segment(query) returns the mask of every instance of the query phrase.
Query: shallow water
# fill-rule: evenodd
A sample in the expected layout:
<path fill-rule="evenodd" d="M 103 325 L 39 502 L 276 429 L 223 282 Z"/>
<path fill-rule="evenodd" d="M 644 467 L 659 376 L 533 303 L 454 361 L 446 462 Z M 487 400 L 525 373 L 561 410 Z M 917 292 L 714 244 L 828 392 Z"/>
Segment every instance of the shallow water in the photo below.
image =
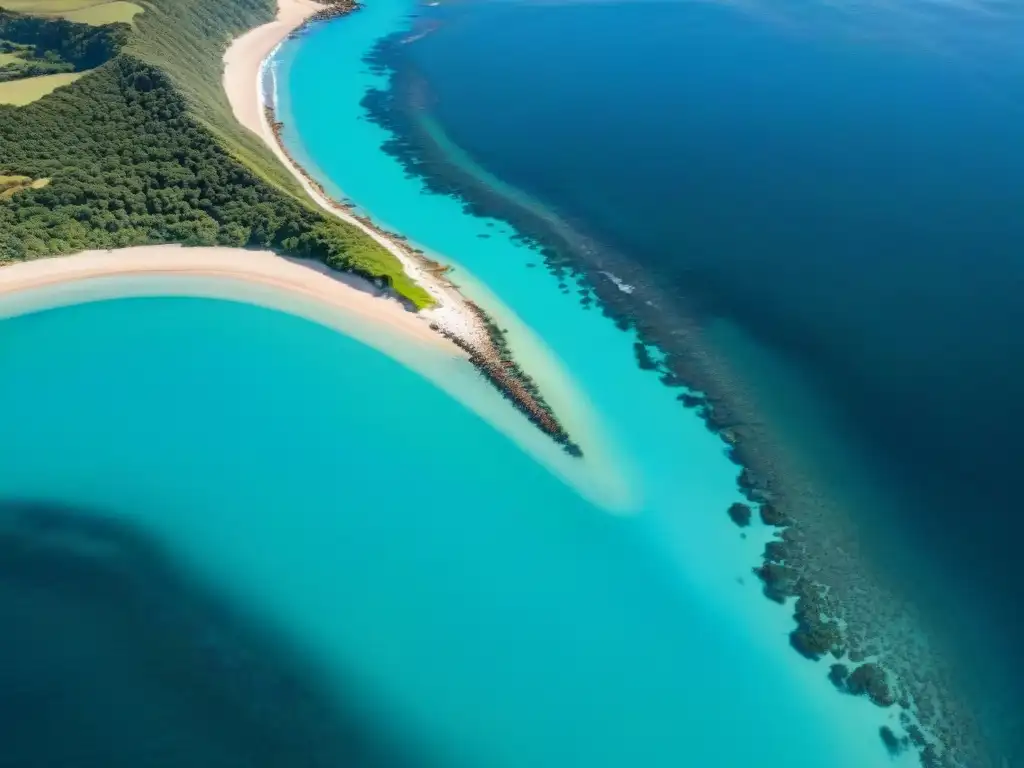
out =
<path fill-rule="evenodd" d="M 392 742 L 443 765 L 668 765 L 695 758 L 718 765 L 777 764 L 867 766 L 889 762 L 876 735 L 879 712 L 865 701 L 835 696 L 809 664 L 792 657 L 781 638 L 789 622 L 748 584 L 736 584 L 746 557 L 720 503 L 732 493 L 731 473 L 710 436 L 694 425 L 692 455 L 669 474 L 656 461 L 644 464 L 645 507 L 638 516 L 617 518 L 583 500 L 500 433 L 422 378 L 368 347 L 311 322 L 257 307 L 210 299 L 133 297 L 49 310 L 4 320 L 0 354 L 5 369 L 0 398 L 20 406 L 8 413 L 0 453 L 0 497 L 79 505 L 133 523 L 156 538 L 199 580 L 277 631 L 312 661 Z M 633 437 L 646 445 L 659 425 L 641 423 Z M 649 402 L 663 400 L 650 382 Z"/>
<path fill-rule="evenodd" d="M 431 178 L 450 183 L 458 170 L 495 177 L 632 262 L 640 279 L 700 322 L 720 353 L 744 369 L 743 382 L 771 412 L 773 437 L 808 459 L 830 496 L 849 505 L 878 565 L 911 591 L 949 643 L 982 701 L 1004 699 L 1006 732 L 1020 734 L 1024 692 L 1015 684 L 1024 634 L 1018 608 L 1024 596 L 1015 519 L 1024 414 L 1020 398 L 1024 228 L 1014 210 L 1024 188 L 1021 38 L 1024 16 L 1016 3 L 796 3 L 770 3 L 459 3 L 418 9 L 416 41 L 391 44 L 377 60 L 393 67 L 392 107 L 412 146 L 426 144 Z M 720 324 L 739 328 L 745 343 L 715 333 Z M 796 380 L 805 402 L 786 390 Z"/>
<path fill-rule="evenodd" d="M 674 393 L 635 367 L 631 337 L 598 313 L 581 310 L 577 297 L 560 292 L 557 280 L 535 267 L 537 254 L 512 240 L 509 226 L 467 216 L 455 200 L 430 194 L 379 148 L 388 135 L 367 120 L 359 104 L 367 89 L 383 82 L 360 62 L 376 41 L 402 27 L 410 4 L 383 1 L 337 23 L 317 26 L 283 49 L 275 64 L 279 114 L 290 149 L 331 189 L 443 261 L 467 267 L 454 273 L 471 295 L 487 294 L 501 302 L 500 317 L 513 316 L 539 335 L 590 400 L 641 497 L 640 510 L 617 529 L 639 537 L 687 606 L 678 617 L 660 616 L 659 620 L 681 620 L 696 631 L 663 658 L 652 656 L 642 666 L 649 674 L 662 665 L 685 667 L 689 691 L 677 701 L 664 698 L 645 709 L 648 733 L 641 737 L 629 717 L 607 733 L 587 727 L 587 745 L 562 722 L 559 740 L 507 748 L 507 764 L 556 764 L 567 756 L 592 765 L 624 765 L 631 753 L 654 765 L 698 758 L 725 766 L 767 761 L 789 765 L 820 765 L 824 754 L 831 764 L 866 766 L 889 762 L 876 728 L 893 714 L 833 692 L 821 668 L 794 655 L 785 638 L 792 625 L 785 610 L 764 600 L 750 571 L 762 549 L 765 532 L 757 527 L 743 540 L 724 512 L 737 499 L 736 468 L 725 456 L 724 444 L 675 402 Z M 566 716 L 544 706 L 531 727 Z M 742 710 L 742 741 L 727 736 L 738 723 L 731 713 Z M 782 721 L 757 717 L 764 707 L 787 713 Z M 697 629 L 704 620 L 717 625 L 711 635 Z M 601 695 L 597 708 L 628 706 L 624 700 L 614 706 Z M 323 78 L 326 71 L 349 73 L 343 78 Z"/>

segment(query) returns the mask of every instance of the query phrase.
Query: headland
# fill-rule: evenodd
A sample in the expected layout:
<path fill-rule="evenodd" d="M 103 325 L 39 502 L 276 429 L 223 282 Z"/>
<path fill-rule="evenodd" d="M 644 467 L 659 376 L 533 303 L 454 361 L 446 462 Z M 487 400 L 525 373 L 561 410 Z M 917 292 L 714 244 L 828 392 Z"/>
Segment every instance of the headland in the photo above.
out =
<path fill-rule="evenodd" d="M 355 214 L 349 207 L 332 199 L 323 187 L 290 155 L 281 139 L 282 123 L 277 120 L 272 106 L 264 102 L 262 80 L 266 61 L 283 41 L 310 23 L 358 11 L 359 5 L 349 0 L 324 4 L 308 0 L 278 0 L 277 16 L 274 21 L 256 28 L 236 39 L 225 52 L 223 84 L 234 115 L 240 124 L 257 135 L 289 170 L 312 200 L 324 211 L 359 229 L 396 258 L 410 278 L 430 295 L 433 305 L 420 311 L 434 332 L 461 348 L 478 371 L 536 426 L 563 447 L 570 456 L 582 456 L 582 450 L 570 436 L 542 395 L 535 382 L 513 357 L 500 329 L 482 307 L 467 298 L 445 277 L 446 267 L 429 259 L 406 242 L 376 226 L 368 217 Z"/>
<path fill-rule="evenodd" d="M 283 292 L 340 312 L 353 320 L 366 323 L 419 345 L 427 346 L 452 357 L 466 357 L 461 349 L 431 330 L 429 323 L 365 279 L 330 270 L 317 262 L 286 259 L 268 251 L 207 247 L 184 247 L 177 245 L 155 245 L 105 251 L 87 251 L 72 256 L 43 259 L 10 265 L 0 270 L 0 297 L 64 284 L 80 287 L 101 278 L 118 277 L 125 278 L 144 277 L 210 278 L 236 281 L 256 288 L 270 288 L 279 295 Z M 253 303 L 294 311 L 269 298 L 273 293 L 264 291 Z"/>

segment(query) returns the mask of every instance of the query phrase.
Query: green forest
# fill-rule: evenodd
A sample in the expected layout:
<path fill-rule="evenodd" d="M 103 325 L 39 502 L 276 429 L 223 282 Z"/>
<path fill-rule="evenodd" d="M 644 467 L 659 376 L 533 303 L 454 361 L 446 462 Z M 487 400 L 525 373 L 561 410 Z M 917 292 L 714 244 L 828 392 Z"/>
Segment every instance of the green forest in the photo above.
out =
<path fill-rule="evenodd" d="M 0 50 L 15 54 L 31 65 L 40 66 L 50 65 L 64 67 L 53 71 L 84 71 L 99 66 L 114 57 L 127 43 L 131 27 L 126 24 L 112 24 L 99 27 L 76 23 L 61 19 L 48 19 L 13 13 L 0 8 Z M 35 75 L 34 71 L 21 72 L 19 76 Z"/>
<path fill-rule="evenodd" d="M 165 69 L 135 54 L 141 43 L 129 38 L 125 25 L 109 25 L 102 36 L 108 60 L 74 83 L 24 107 L 0 106 L 0 176 L 50 180 L 45 186 L 24 186 L 0 200 L 0 264 L 87 249 L 163 243 L 271 248 L 285 254 L 318 259 L 333 268 L 352 272 L 388 285 L 417 308 L 430 305 L 430 296 L 406 276 L 396 258 L 357 228 L 320 212 L 265 160 L 269 153 L 254 148 L 248 139 L 241 139 L 234 121 L 226 122 L 218 99 L 208 90 L 212 75 L 178 70 L 180 80 L 192 83 L 182 89 Z M 98 49 L 76 35 L 85 33 L 51 35 L 45 38 L 65 61 L 82 61 Z M 220 44 L 206 38 L 163 45 L 201 45 L 206 39 L 206 59 L 190 59 L 192 68 L 207 60 L 219 79 L 219 56 L 229 37 L 215 32 Z M 171 7 L 177 2 L 195 11 L 198 0 L 160 0 Z M 50 25 L 84 27 L 67 21 L 38 21 L 41 30 Z M 133 43 L 123 52 L 117 53 L 126 41 Z M 253 0 L 235 0 L 244 8 Z M 232 17 L 233 25 L 246 26 Z"/>

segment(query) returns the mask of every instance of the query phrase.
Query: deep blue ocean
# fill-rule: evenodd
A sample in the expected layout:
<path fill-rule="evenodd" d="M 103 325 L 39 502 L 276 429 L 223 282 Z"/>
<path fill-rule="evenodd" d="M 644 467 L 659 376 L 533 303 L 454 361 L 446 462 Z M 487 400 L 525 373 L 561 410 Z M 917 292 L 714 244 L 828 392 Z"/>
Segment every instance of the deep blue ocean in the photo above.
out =
<path fill-rule="evenodd" d="M 720 508 L 734 490 L 727 463 L 695 419 L 682 444 L 693 454 L 684 466 L 664 465 L 667 428 L 688 430 L 670 397 L 629 364 L 612 376 L 614 392 L 633 391 L 652 424 L 616 434 L 643 465 L 629 480 L 642 483 L 643 500 L 626 516 L 584 499 L 501 432 L 417 373 L 341 333 L 283 312 L 217 299 L 162 296 L 157 282 L 151 296 L 105 300 L 25 314 L 0 323 L 1 399 L 11 404 L 0 449 L 0 717 L 11 726 L 0 763 L 23 767 L 139 765 L 313 766 L 673 766 L 688 762 L 739 768 L 767 759 L 779 766 L 865 768 L 893 765 L 877 735 L 882 722 L 898 728 L 894 715 L 853 696 L 837 696 L 819 671 L 786 649 L 787 614 L 739 579 L 760 526 L 743 542 Z"/>
<path fill-rule="evenodd" d="M 707 3 L 372 2 L 357 13 L 311 26 L 276 52 L 265 81 L 288 149 L 328 190 L 452 268 L 450 278 L 505 329 L 510 347 L 583 447 L 584 459 L 570 459 L 503 401 L 466 362 L 262 292 L 198 278 L 110 282 L 98 294 L 80 286 L 0 301 L 0 401 L 6 403 L 0 452 L 0 719 L 7 724 L 0 764 L 21 767 L 153 765 L 498 768 L 749 768 L 1015 768 L 1021 762 L 1023 642 L 1015 485 L 1024 365 L 1020 360 L 1024 169 L 1021 19 L 999 4 L 725 6 Z M 812 662 L 793 631 L 818 610 L 843 619 L 843 642 Z M 771 601 L 753 569 L 767 562 L 800 566 L 801 600 Z M 878 661 L 895 701 L 877 704 L 836 675 L 835 662 L 863 671 Z M 740 500 L 752 505 L 751 524 L 739 528 L 727 511 Z"/>
<path fill-rule="evenodd" d="M 529 232 L 569 262 L 594 269 L 594 259 L 549 231 L 552 213 L 628 267 L 638 314 L 646 285 L 704 331 L 703 340 L 731 363 L 743 385 L 763 404 L 777 436 L 808 457 L 833 494 L 862 493 L 857 519 L 880 566 L 908 587 L 966 657 L 978 652 L 978 635 L 996 642 L 990 679 L 1016 681 L 1024 665 L 1018 505 L 1024 380 L 1024 220 L 1019 213 L 1024 194 L 1024 57 L 1019 46 L 1024 18 L 1014 5 L 907 2 L 891 4 L 729 4 L 682 2 L 579 3 L 483 2 L 420 7 L 410 31 L 377 48 L 374 65 L 390 71 L 389 86 L 370 103 L 399 139 L 397 153 L 440 188 L 455 191 L 481 211 L 534 225 Z M 1002 690 L 999 707 L 1012 721 L 1021 716 L 1015 692 Z M 489 195 L 496 178 L 516 191 Z"/>

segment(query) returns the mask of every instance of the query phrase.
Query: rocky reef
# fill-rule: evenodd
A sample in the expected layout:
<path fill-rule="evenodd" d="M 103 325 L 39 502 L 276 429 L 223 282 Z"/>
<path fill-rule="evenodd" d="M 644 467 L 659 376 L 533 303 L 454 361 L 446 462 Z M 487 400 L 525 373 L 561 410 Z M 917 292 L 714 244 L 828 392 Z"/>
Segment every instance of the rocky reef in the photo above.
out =
<path fill-rule="evenodd" d="M 435 193 L 459 199 L 469 215 L 506 221 L 536 253 L 567 295 L 574 285 L 584 307 L 598 309 L 621 330 L 633 334 L 633 350 L 639 367 L 657 376 L 667 387 L 687 387 L 676 399 L 701 417 L 709 430 L 722 438 L 728 457 L 738 465 L 737 490 L 758 513 L 750 533 L 760 525 L 771 537 L 755 570 L 767 597 L 792 608 L 796 624 L 789 641 L 795 650 L 810 660 L 836 659 L 827 675 L 842 692 L 864 695 L 882 707 L 898 707 L 909 715 L 922 738 L 909 740 L 924 766 L 1001 768 L 1002 757 L 990 747 L 946 657 L 922 631 L 924 621 L 907 597 L 873 572 L 851 512 L 780 444 L 753 394 L 716 347 L 709 343 L 699 315 L 678 292 L 668 296 L 644 269 L 556 215 L 496 190 L 453 162 L 416 116 L 430 103 L 429 89 L 413 70 L 394 71 L 389 64 L 406 33 L 384 40 L 365 60 L 376 72 L 389 78 L 389 88 L 370 92 L 362 102 L 372 120 L 392 134 L 384 148 Z"/>
<path fill-rule="evenodd" d="M 449 299 L 458 302 L 460 311 L 473 318 L 476 332 L 470 339 L 435 322 L 430 327 L 466 352 L 472 365 L 515 407 L 539 429 L 550 437 L 572 457 L 583 457 L 582 449 L 572 439 L 540 392 L 540 388 L 515 359 L 503 331 L 480 306 L 461 295 L 457 288 L 443 277 L 448 268 L 424 257 L 422 251 L 409 247 L 405 237 L 394 235 L 379 228 L 367 217 L 353 215 L 348 207 L 333 200 L 322 185 L 292 158 L 282 137 L 284 124 L 278 120 L 272 106 L 264 106 L 265 118 L 279 146 L 310 187 L 344 217 L 354 218 L 365 227 L 388 239 L 405 253 L 406 257 L 420 266 L 424 273 L 445 286 Z M 336 11 L 330 19 L 358 9 L 360 5 L 349 3 L 345 11 L 337 10 L 340 6 L 332 6 Z"/>
<path fill-rule="evenodd" d="M 564 448 L 566 453 L 574 457 L 582 457 L 582 450 L 570 437 L 542 396 L 536 383 L 514 360 L 503 333 L 478 305 L 466 299 L 467 308 L 476 314 L 487 333 L 483 341 L 467 341 L 460 336 L 436 324 L 430 326 L 468 353 L 470 361 L 477 369 L 510 403 L 524 414 L 533 424 Z"/>
<path fill-rule="evenodd" d="M 363 7 L 362 4 L 353 0 L 314 0 L 325 7 L 321 10 L 317 10 L 308 20 L 307 23 L 330 20 L 353 12 Z"/>
<path fill-rule="evenodd" d="M 851 672 L 847 665 L 840 663 L 832 664 L 829 673 L 829 679 L 838 690 L 853 695 L 861 695 L 865 696 L 878 706 L 885 708 L 893 706 L 897 703 L 896 695 L 889 681 L 889 677 L 885 670 L 876 663 L 868 662 L 857 667 Z"/>
<path fill-rule="evenodd" d="M 853 695 L 866 695 L 872 702 L 881 707 L 890 707 L 896 703 L 895 695 L 888 681 L 888 675 L 882 667 L 875 663 L 865 663 L 855 669 L 851 672 L 847 681 L 847 688 Z"/>
<path fill-rule="evenodd" d="M 906 749 L 909 744 L 909 737 L 897 737 L 895 733 L 887 726 L 881 726 L 879 730 L 879 734 L 884 746 L 889 754 L 894 757 L 899 755 Z"/>
<path fill-rule="evenodd" d="M 752 512 L 749 506 L 740 502 L 731 504 L 727 511 L 730 518 L 737 526 L 746 527 L 750 525 L 752 516 Z"/>

